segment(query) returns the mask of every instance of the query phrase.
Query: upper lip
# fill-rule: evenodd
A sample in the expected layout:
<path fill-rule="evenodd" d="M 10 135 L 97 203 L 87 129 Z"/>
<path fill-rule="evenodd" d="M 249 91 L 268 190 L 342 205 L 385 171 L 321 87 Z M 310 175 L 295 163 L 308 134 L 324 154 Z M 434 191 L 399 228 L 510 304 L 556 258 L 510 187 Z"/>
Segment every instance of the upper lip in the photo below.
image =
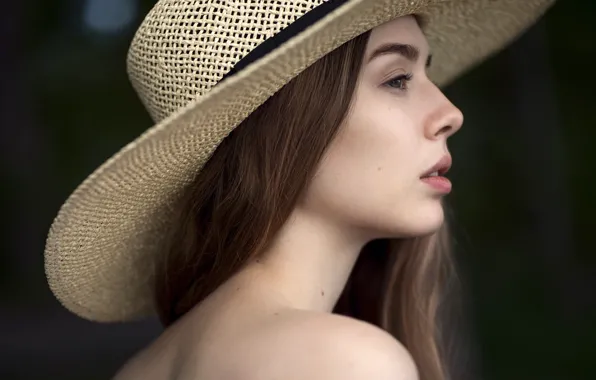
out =
<path fill-rule="evenodd" d="M 422 176 L 423 177 L 429 176 L 431 174 L 437 171 L 439 175 L 443 175 L 448 172 L 452 164 L 452 159 L 450 155 L 446 154 L 432 167 L 425 172 Z"/>

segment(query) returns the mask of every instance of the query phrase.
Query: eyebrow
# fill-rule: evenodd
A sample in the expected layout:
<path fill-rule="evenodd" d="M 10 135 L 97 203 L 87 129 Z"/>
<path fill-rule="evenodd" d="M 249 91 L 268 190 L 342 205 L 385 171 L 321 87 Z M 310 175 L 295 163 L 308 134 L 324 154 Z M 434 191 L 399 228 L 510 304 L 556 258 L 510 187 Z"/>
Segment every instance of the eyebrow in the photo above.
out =
<path fill-rule="evenodd" d="M 382 45 L 373 51 L 368 60 L 370 62 L 377 57 L 389 54 L 397 54 L 402 56 L 408 60 L 412 62 L 417 62 L 420 56 L 420 50 L 416 47 L 412 45 L 408 44 L 393 43 L 389 43 Z M 432 59 L 432 55 L 429 55 L 425 64 L 426 68 L 430 66 Z"/>

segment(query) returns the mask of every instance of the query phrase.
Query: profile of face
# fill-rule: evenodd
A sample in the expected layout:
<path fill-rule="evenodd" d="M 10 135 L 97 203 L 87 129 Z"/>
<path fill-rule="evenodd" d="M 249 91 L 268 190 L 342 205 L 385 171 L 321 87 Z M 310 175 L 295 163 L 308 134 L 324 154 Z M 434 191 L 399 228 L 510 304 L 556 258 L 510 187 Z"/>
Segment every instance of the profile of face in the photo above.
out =
<path fill-rule="evenodd" d="M 426 178 L 438 163 L 440 175 L 449 166 L 451 159 L 447 147 L 447 139 L 460 129 L 463 122 L 463 115 L 426 76 L 426 68 L 430 63 L 428 43 L 415 18 L 408 15 L 391 21 L 372 30 L 365 53 L 354 96 L 352 108 L 338 135 L 328 148 L 299 207 L 352 232 L 363 233 L 370 238 L 396 238 L 420 236 L 435 232 L 445 220 L 441 200 L 450 190 L 443 177 Z"/>

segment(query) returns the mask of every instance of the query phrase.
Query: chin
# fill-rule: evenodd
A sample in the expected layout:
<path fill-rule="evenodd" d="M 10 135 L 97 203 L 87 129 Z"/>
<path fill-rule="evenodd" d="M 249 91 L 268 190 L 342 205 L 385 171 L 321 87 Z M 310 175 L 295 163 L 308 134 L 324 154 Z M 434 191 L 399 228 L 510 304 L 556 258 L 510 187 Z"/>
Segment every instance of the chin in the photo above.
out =
<path fill-rule="evenodd" d="M 415 207 L 412 207 L 407 210 L 402 210 L 398 215 L 394 215 L 391 225 L 388 230 L 390 238 L 409 238 L 425 236 L 437 232 L 442 226 L 445 220 L 444 210 L 440 202 L 436 201 Z"/>
<path fill-rule="evenodd" d="M 436 201 L 432 201 L 424 207 L 420 207 L 414 214 L 412 217 L 412 236 L 422 236 L 431 234 L 437 232 L 443 224 L 445 220 L 444 210 L 441 202 Z"/>

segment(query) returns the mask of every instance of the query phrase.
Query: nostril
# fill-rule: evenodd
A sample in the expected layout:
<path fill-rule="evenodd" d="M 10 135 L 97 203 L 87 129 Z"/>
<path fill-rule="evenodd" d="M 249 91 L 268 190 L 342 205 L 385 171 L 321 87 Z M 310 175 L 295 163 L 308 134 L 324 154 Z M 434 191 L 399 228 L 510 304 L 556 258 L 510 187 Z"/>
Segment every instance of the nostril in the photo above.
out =
<path fill-rule="evenodd" d="M 448 134 L 449 134 L 456 129 L 450 125 L 442 127 L 438 132 L 437 135 Z"/>

